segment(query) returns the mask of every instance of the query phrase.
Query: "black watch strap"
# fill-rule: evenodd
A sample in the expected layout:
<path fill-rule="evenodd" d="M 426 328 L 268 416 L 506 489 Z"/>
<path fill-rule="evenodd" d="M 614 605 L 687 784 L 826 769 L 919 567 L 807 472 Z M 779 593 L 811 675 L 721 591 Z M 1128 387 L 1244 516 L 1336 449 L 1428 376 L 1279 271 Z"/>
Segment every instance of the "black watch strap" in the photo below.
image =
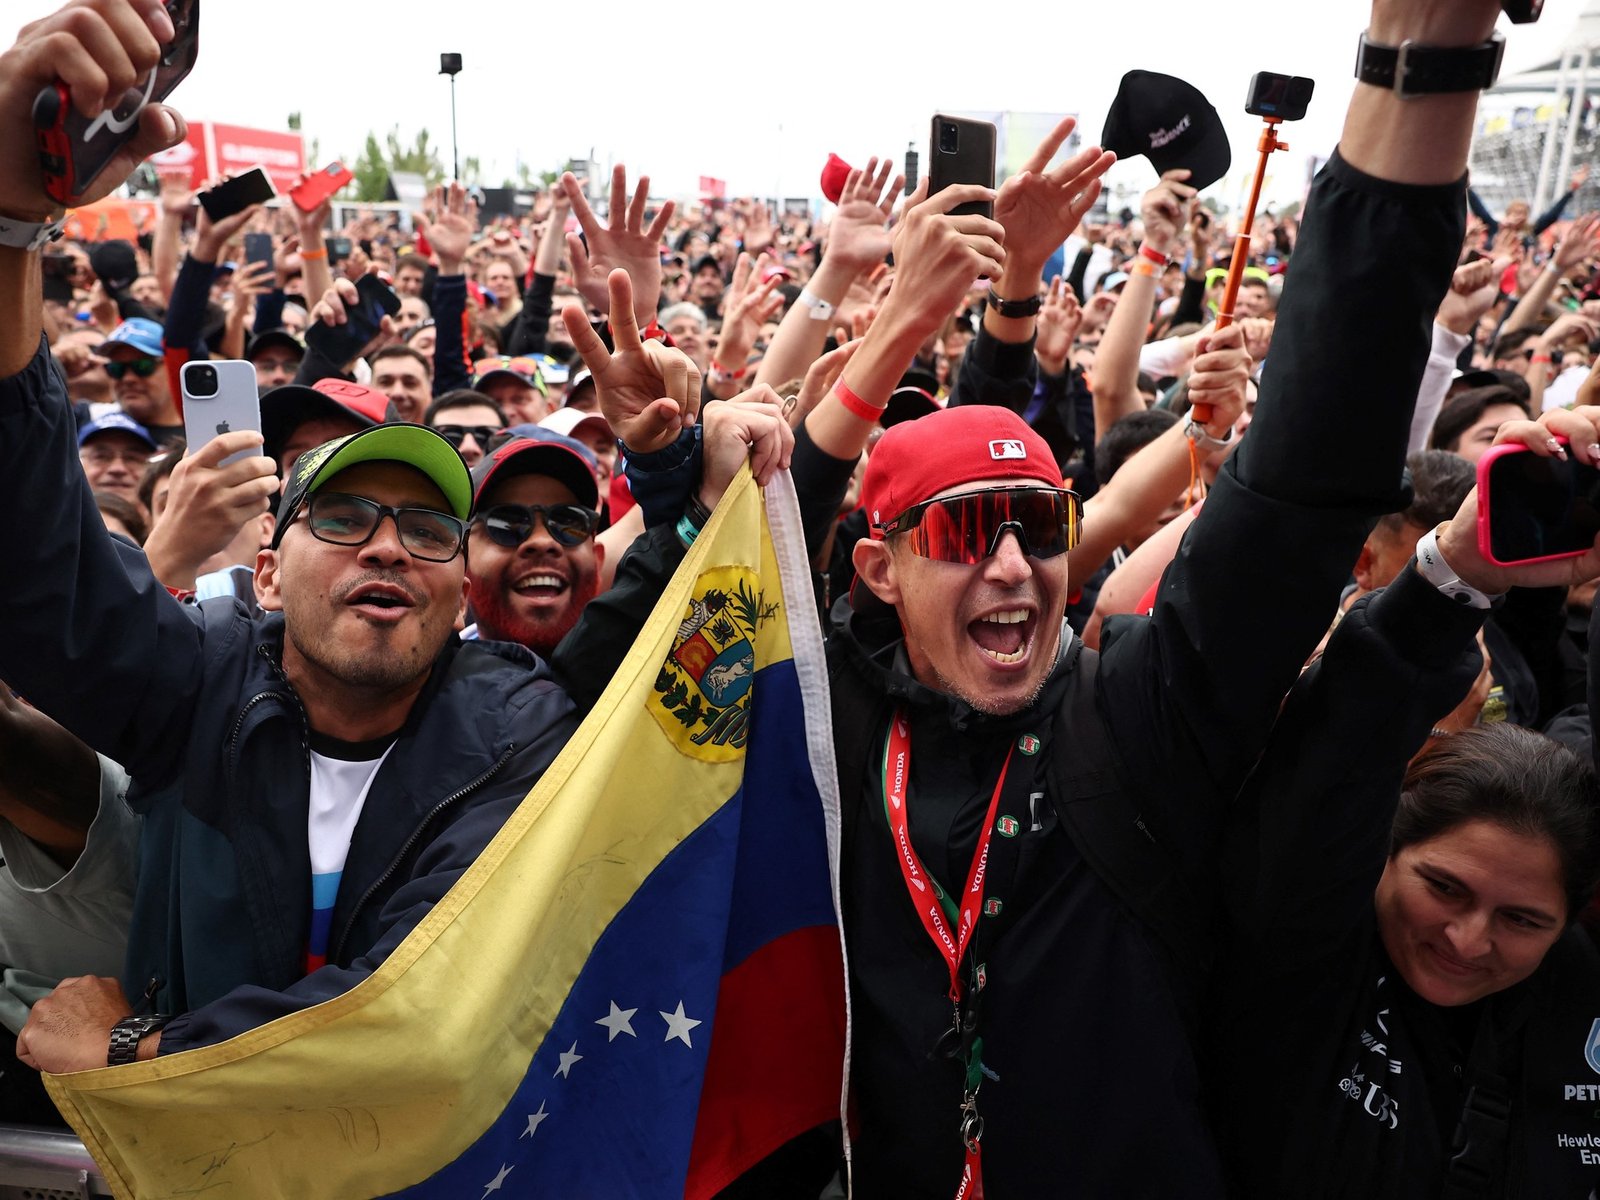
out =
<path fill-rule="evenodd" d="M 987 304 L 1001 316 L 1010 319 L 1019 319 L 1035 316 L 1042 310 L 1043 298 L 1037 295 L 1021 300 L 1007 300 L 1000 297 L 992 289 L 987 296 Z"/>
<path fill-rule="evenodd" d="M 1505 38 L 1496 30 L 1488 41 L 1472 47 L 1439 47 L 1422 45 L 1408 41 L 1397 47 L 1372 43 L 1363 32 L 1359 43 L 1356 77 L 1361 82 L 1395 92 L 1400 97 L 1480 91 L 1492 86 L 1498 77 L 1505 46 Z"/>
<path fill-rule="evenodd" d="M 116 1023 L 111 1029 L 108 1052 L 108 1066 L 126 1065 L 137 1061 L 138 1046 L 144 1037 L 161 1029 L 172 1018 L 162 1015 L 127 1016 Z"/>

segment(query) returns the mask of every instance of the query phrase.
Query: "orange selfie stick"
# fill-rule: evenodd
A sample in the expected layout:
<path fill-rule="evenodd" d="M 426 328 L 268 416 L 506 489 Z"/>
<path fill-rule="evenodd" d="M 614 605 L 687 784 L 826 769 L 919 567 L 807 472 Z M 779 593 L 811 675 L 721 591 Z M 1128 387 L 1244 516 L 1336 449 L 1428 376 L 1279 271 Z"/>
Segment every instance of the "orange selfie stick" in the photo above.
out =
<path fill-rule="evenodd" d="M 1258 145 L 1259 157 L 1248 202 L 1240 229 L 1236 237 L 1224 294 L 1220 303 L 1215 329 L 1220 330 L 1233 324 L 1234 308 L 1251 249 L 1254 216 L 1257 209 L 1270 156 L 1276 151 L 1289 149 L 1289 145 L 1278 139 L 1277 130 L 1282 118 L 1267 117 Z M 1195 404 L 1193 410 L 1196 423 L 1205 424 L 1212 419 L 1212 406 L 1208 404 Z"/>

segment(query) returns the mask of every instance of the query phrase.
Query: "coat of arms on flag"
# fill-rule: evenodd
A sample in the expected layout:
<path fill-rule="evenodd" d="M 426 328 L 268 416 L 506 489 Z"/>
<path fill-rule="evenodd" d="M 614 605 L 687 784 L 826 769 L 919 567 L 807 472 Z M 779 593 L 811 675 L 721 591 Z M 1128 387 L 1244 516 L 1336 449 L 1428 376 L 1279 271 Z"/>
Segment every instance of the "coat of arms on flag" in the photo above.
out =
<path fill-rule="evenodd" d="M 710 1197 L 787 1140 L 841 1116 L 848 1018 L 837 886 L 839 810 L 824 665 L 793 485 L 782 475 L 762 495 L 745 469 L 697 540 L 596 708 L 483 854 L 384 962 L 353 990 L 219 1044 L 130 1065 L 46 1079 L 118 1198 L 195 1195 L 308 1200 L 586 1196 L 617 1198 Z"/>

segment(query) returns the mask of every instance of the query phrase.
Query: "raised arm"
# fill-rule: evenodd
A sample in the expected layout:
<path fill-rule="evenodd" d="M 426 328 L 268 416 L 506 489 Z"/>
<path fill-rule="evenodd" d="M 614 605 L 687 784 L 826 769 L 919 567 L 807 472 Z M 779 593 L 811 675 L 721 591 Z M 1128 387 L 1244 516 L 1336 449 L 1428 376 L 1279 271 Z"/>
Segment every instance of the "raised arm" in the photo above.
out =
<path fill-rule="evenodd" d="M 1589 213 L 1573 222 L 1544 270 L 1527 290 L 1500 330 L 1502 335 L 1537 324 L 1542 317 L 1561 279 L 1594 252 L 1600 239 L 1600 213 Z"/>

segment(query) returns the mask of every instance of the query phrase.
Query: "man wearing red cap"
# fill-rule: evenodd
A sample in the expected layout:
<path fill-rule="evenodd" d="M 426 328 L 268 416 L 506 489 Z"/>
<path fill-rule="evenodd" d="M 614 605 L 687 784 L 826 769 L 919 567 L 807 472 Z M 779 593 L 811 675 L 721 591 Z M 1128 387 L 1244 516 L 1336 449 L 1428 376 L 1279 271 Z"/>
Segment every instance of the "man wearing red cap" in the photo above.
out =
<path fill-rule="evenodd" d="M 888 429 L 871 456 L 863 492 L 872 535 L 855 546 L 855 613 L 829 640 L 833 721 L 843 811 L 840 885 L 852 993 L 853 1181 L 858 1195 L 948 1199 L 951 1195 L 1221 1198 L 1227 1189 L 1205 1115 L 1192 1023 L 1209 968 L 1217 840 L 1230 802 L 1254 765 L 1374 519 L 1396 505 L 1414 398 L 1428 353 L 1426 326 L 1449 282 L 1464 231 L 1463 177 L 1484 48 L 1498 10 L 1490 0 L 1431 7 L 1413 0 L 1377 0 L 1367 38 L 1391 49 L 1407 41 L 1463 65 L 1451 77 L 1462 91 L 1403 100 L 1369 78 L 1356 88 L 1340 149 L 1314 185 L 1249 442 L 1230 458 L 1164 581 L 1152 617 L 1113 622 L 1095 655 L 1062 622 L 1080 510 L 1046 444 L 1012 411 L 957 407 Z M 973 186 L 914 193 L 895 231 L 896 283 L 837 385 L 796 434 L 795 473 L 814 536 L 833 518 L 850 471 L 911 357 L 983 275 L 991 280 L 993 334 L 1022 348 L 1031 343 L 1044 263 L 1093 203 L 1108 159 L 1095 147 L 1050 167 L 1071 129 L 1065 122 L 998 194 Z M 631 379 L 649 364 L 611 360 L 572 329 L 627 454 L 662 452 L 676 433 L 651 388 Z M 1237 331 L 1227 330 L 1196 360 L 1189 398 L 1202 406 L 1236 383 Z M 1267 559 L 1275 586 L 1265 615 L 1258 577 L 1240 564 Z M 956 204 L 993 199 L 996 219 L 947 215 Z M 1226 440 L 1228 429 L 1194 421 L 1191 435 L 1202 447 Z M 594 604 L 619 609 L 632 602 L 622 581 Z"/>

